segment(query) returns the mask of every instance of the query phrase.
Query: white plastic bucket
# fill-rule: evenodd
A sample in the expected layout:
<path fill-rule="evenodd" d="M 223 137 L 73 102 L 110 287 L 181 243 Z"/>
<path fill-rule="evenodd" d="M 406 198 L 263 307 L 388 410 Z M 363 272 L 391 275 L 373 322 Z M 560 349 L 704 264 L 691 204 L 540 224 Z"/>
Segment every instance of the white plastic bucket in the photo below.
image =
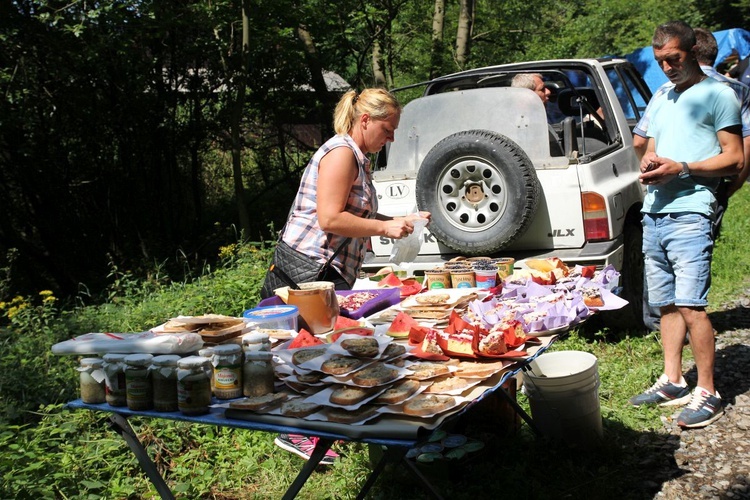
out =
<path fill-rule="evenodd" d="M 595 444 L 602 438 L 603 432 L 598 391 L 600 383 L 596 356 L 589 353 L 578 351 L 560 351 L 541 355 L 529 364 L 530 370 L 523 373 L 523 388 L 528 397 L 533 421 L 545 436 L 561 439 L 570 444 L 588 446 Z"/>

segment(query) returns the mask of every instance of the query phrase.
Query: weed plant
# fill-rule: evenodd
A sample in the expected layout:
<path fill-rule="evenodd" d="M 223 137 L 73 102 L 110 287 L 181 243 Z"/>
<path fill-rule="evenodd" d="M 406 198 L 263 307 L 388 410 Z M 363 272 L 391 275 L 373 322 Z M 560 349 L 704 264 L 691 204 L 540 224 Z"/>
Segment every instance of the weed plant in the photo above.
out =
<path fill-rule="evenodd" d="M 222 249 L 222 264 L 182 283 L 168 283 L 162 279 L 142 280 L 113 268 L 110 299 L 106 304 L 60 310 L 53 296 L 22 297 L 0 304 L 0 343 L 0 396 L 3 408 L 0 424 L 0 498 L 158 498 L 124 441 L 108 428 L 106 414 L 65 410 L 62 403 L 76 397 L 78 380 L 73 357 L 50 355 L 52 344 L 86 331 L 138 331 L 154 326 L 175 315 L 212 313 L 236 315 L 255 305 L 271 250 L 257 245 L 237 245 Z M 553 345 L 552 350 L 574 349 L 593 353 L 599 359 L 599 391 L 605 439 L 599 448 L 583 449 L 539 438 L 524 424 L 516 433 L 487 433 L 487 450 L 472 461 L 425 473 L 446 498 L 463 499 L 506 497 L 524 499 L 592 498 L 649 499 L 674 472 L 675 437 L 665 433 L 662 420 L 671 416 L 673 409 L 629 407 L 627 399 L 647 386 L 661 371 L 661 349 L 657 333 L 574 330 Z M 178 498 L 252 499 L 281 497 L 301 467 L 302 460 L 273 446 L 274 434 L 138 418 L 130 420 L 157 466 Z M 733 197 L 715 253 L 711 303 L 714 308 L 738 298 L 747 288 L 750 191 L 746 188 Z M 359 443 L 336 443 L 335 448 L 342 456 L 334 465 L 313 473 L 298 498 L 321 499 L 353 499 L 371 471 L 369 447 Z M 371 492 L 371 498 L 406 499 L 428 498 L 423 487 L 400 466 L 388 466 Z M 519 392 L 519 403 L 528 411 L 528 400 Z M 497 424 L 484 422 L 490 429 Z"/>

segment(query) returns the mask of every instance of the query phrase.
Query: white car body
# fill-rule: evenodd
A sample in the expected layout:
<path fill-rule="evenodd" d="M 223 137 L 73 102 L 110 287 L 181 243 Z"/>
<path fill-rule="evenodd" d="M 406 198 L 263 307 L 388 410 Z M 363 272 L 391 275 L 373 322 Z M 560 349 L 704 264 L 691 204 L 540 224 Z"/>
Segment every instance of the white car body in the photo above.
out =
<path fill-rule="evenodd" d="M 516 267 L 523 267 L 524 258 L 558 257 L 568 264 L 609 265 L 622 270 L 640 254 L 640 239 L 629 246 L 625 236 L 640 231 L 640 210 L 645 191 L 638 179 L 640 163 L 634 150 L 631 131 L 651 95 L 637 71 L 624 59 L 595 60 L 591 59 L 529 62 L 476 69 L 428 81 L 424 95 L 405 105 L 394 141 L 377 160 L 374 173 L 380 213 L 397 216 L 413 213 L 416 209 L 433 211 L 433 221 L 423 234 L 423 240 L 417 260 L 400 266 L 416 273 L 435 267 L 456 256 L 484 255 L 516 258 Z M 513 75 L 520 72 L 542 74 L 548 85 L 557 93 L 558 103 L 545 105 L 533 91 L 508 86 Z M 365 270 L 373 270 L 388 264 L 394 240 L 373 236 Z M 537 180 L 526 179 L 520 186 L 510 176 L 516 175 L 517 165 L 526 168 L 529 162 Z M 494 156 L 497 141 L 515 155 L 521 148 L 510 166 Z M 593 127 L 595 108 L 587 109 L 581 99 L 601 108 L 604 127 Z M 583 209 L 582 193 L 589 199 L 602 200 L 603 206 Z M 559 117 L 574 116 L 559 124 L 548 125 L 548 115 L 556 110 Z M 599 230 L 597 238 L 587 238 L 585 217 Z M 474 154 L 474 143 L 482 143 L 489 155 Z M 529 219 L 520 223 L 514 213 L 522 214 Z M 506 234 L 504 227 L 519 224 Z M 420 174 L 425 167 L 435 171 Z M 453 148 L 465 151 L 452 155 Z M 445 166 L 437 163 L 448 157 Z M 578 138 L 571 140 L 571 129 Z"/>

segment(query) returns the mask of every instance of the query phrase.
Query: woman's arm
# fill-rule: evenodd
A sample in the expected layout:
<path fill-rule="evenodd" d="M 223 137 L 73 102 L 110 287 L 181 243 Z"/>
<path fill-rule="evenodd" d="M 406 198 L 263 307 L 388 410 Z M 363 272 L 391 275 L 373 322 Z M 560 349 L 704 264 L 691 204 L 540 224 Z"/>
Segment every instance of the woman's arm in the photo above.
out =
<path fill-rule="evenodd" d="M 359 237 L 382 236 L 393 238 L 401 238 L 413 232 L 413 224 L 407 218 L 370 219 L 357 216 L 345 210 L 351 188 L 357 176 L 357 166 L 354 154 L 349 148 L 339 147 L 326 154 L 320 162 L 319 166 L 317 192 L 317 211 L 319 224 L 324 231 L 348 237 Z"/>

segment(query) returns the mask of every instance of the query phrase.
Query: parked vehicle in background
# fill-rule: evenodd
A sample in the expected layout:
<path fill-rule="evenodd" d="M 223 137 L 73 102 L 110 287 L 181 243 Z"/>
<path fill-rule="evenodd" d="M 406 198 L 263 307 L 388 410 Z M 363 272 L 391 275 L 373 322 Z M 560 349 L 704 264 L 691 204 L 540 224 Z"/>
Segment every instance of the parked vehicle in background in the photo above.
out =
<path fill-rule="evenodd" d="M 643 267 L 642 263 L 640 210 L 645 191 L 638 181 L 639 163 L 632 145 L 632 131 L 650 98 L 650 91 L 635 68 L 623 59 L 584 59 L 528 62 L 475 69 L 441 77 L 425 83 L 424 95 L 405 105 L 394 142 L 381 152 L 375 164 L 374 180 L 382 214 L 403 215 L 418 209 L 433 213 L 418 256 L 407 268 L 415 273 L 441 265 L 456 255 L 514 257 L 519 268 L 526 258 L 560 257 L 567 265 L 612 265 L 621 272 L 622 295 L 631 305 L 608 318 L 613 325 L 624 327 L 642 326 Z M 553 94 L 546 106 L 532 90 L 510 87 L 513 76 L 519 73 L 539 73 Z M 388 238 L 374 237 L 366 271 L 386 266 L 394 242 Z"/>

